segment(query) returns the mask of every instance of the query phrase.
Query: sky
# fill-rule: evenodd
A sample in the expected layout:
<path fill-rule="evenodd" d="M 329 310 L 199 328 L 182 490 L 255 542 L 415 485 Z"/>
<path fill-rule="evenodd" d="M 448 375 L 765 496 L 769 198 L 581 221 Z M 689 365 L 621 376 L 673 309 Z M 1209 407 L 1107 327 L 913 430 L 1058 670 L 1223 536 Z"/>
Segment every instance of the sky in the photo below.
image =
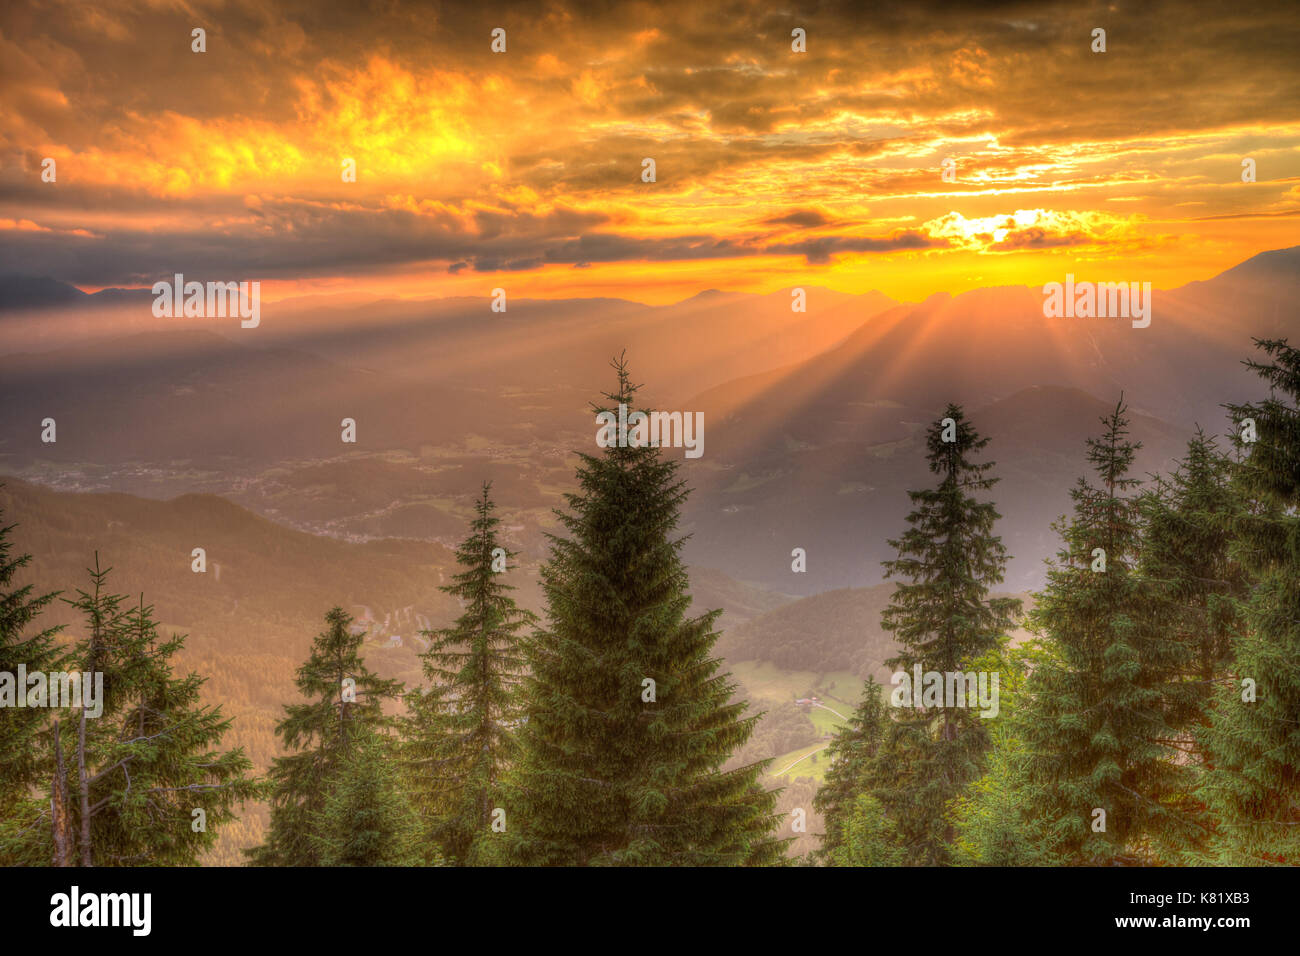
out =
<path fill-rule="evenodd" d="M 676 301 L 707 289 L 765 292 L 796 286 L 883 292 L 903 301 L 983 286 L 1040 285 L 1072 273 L 1084 281 L 1148 281 L 1160 289 L 1210 277 L 1261 251 L 1300 244 L 1300 8 L 1294 3 L 781 3 L 523 3 L 121 2 L 94 4 L 5 0 L 0 26 L 0 272 L 50 276 L 86 289 L 148 286 L 177 272 L 201 280 L 260 280 L 267 298 L 332 291 L 409 296 L 489 295 L 497 286 L 524 297 L 612 296 L 653 303 Z M 1245 158 L 1255 160 L 1256 182 L 1241 181 Z M 206 52 L 193 52 L 193 29 L 204 29 Z M 493 29 L 505 30 L 505 52 L 493 52 Z M 1094 29 L 1105 29 L 1106 52 L 1094 52 Z M 655 182 L 643 182 L 644 159 L 655 161 Z M 344 160 L 355 160 L 356 182 L 344 182 Z M 56 181 L 42 181 L 51 158 Z"/>

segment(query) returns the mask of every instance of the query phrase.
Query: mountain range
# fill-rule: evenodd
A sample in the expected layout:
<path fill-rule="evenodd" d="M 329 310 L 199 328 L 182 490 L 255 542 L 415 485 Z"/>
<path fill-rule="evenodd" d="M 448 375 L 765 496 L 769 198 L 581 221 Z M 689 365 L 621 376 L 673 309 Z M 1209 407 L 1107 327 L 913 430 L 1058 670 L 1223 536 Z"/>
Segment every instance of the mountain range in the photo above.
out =
<path fill-rule="evenodd" d="M 219 319 L 157 320 L 148 307 L 148 290 L 105 290 L 92 296 L 52 280 L 10 277 L 0 288 L 0 471 L 65 490 L 118 491 L 159 498 L 185 493 L 218 494 L 293 528 L 355 540 L 397 535 L 452 544 L 482 480 L 489 478 L 530 562 L 541 558 L 579 454 L 595 450 L 592 403 L 614 386 L 610 357 L 626 353 L 643 399 L 652 407 L 704 413 L 704 455 L 683 461 L 683 476 L 694 490 L 684 513 L 688 560 L 780 593 L 800 595 L 876 584 L 907 510 L 906 490 L 929 481 L 918 439 L 951 401 L 963 404 L 996 462 L 1002 533 L 1013 557 L 1006 585 L 1020 591 L 1042 582 L 1042 560 L 1056 549 L 1049 523 L 1069 508 L 1068 490 L 1085 470 L 1085 442 L 1121 395 L 1130 407 L 1140 475 L 1172 467 L 1196 427 L 1221 435 L 1228 426 L 1221 404 L 1259 395 L 1258 379 L 1245 366 L 1253 336 L 1286 336 L 1299 322 L 1300 247 L 1262 253 L 1212 279 L 1154 293 L 1151 327 L 1135 330 L 1126 319 L 1044 319 L 1041 291 L 1012 286 L 936 295 L 915 304 L 809 287 L 806 312 L 793 312 L 791 289 L 764 295 L 708 291 L 667 307 L 609 299 L 551 301 L 509 297 L 506 312 L 492 312 L 490 299 L 399 300 L 360 296 L 312 296 L 266 304 L 257 330 Z M 57 421 L 57 443 L 41 442 L 45 419 Z M 795 547 L 807 553 L 806 573 L 790 570 Z M 356 421 L 357 442 L 342 442 L 342 422 Z"/>

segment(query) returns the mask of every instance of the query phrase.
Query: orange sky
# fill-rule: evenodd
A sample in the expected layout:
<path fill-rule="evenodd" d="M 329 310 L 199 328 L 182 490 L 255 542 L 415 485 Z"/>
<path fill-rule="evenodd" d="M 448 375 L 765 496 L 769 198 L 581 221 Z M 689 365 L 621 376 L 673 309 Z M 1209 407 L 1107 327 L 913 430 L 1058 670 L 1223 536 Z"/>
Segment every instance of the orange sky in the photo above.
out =
<path fill-rule="evenodd" d="M 6 94 L 0 107 L 0 253 L 10 271 L 53 276 L 91 290 L 111 285 L 148 285 L 177 271 L 202 279 L 262 279 L 265 296 L 341 291 L 428 295 L 606 296 L 665 303 L 711 288 L 766 292 L 799 285 L 882 292 L 904 301 L 986 285 L 1037 285 L 1073 271 L 1080 279 L 1149 281 L 1161 288 L 1209 277 L 1262 250 L 1295 245 L 1300 156 L 1294 4 L 1252 6 L 1247 18 L 1225 4 L 1018 4 L 963 13 L 922 3 L 863 17 L 852 5 L 803 16 L 756 3 L 723 20 L 703 4 L 630 4 L 589 13 L 582 4 L 447 5 L 384 15 L 311 4 L 121 2 L 105 12 L 14 4 L 0 14 L 0 50 Z M 491 52 L 491 29 L 507 29 L 506 53 Z M 1241 182 L 1244 157 L 1257 161 L 1257 183 Z M 193 27 L 206 29 L 206 53 L 191 51 Z M 1107 52 L 1091 51 L 1095 27 L 1107 29 Z M 342 181 L 342 159 L 356 160 L 357 182 Z M 44 159 L 56 161 L 57 182 L 41 182 Z M 806 53 L 792 50 L 792 29 L 806 30 Z M 656 182 L 641 181 L 644 157 L 656 161 Z M 941 177 L 944 159 L 955 161 L 956 182 Z"/>

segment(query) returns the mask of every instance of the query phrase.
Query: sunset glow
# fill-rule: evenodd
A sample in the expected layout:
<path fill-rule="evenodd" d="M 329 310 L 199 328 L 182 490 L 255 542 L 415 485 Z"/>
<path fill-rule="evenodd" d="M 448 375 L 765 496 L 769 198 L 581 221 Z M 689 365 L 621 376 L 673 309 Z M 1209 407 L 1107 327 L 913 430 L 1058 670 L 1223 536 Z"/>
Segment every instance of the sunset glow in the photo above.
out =
<path fill-rule="evenodd" d="M 406 296 L 483 295 L 504 282 L 529 297 L 609 296 L 668 303 L 707 288 L 764 292 L 800 283 L 911 300 L 983 285 L 1044 283 L 1069 270 L 1135 269 L 1163 288 L 1206 277 L 1261 250 L 1292 244 L 1300 205 L 1300 119 L 1286 44 L 1256 42 L 1289 29 L 1262 10 L 1244 27 L 1209 9 L 1153 23 L 1144 4 L 1051 11 L 1027 19 L 976 12 L 799 15 L 751 10 L 721 21 L 700 6 L 633 6 L 599 19 L 561 1 L 511 16 L 446 9 L 439 14 L 325 15 L 308 4 L 166 7 L 126 2 L 88 19 L 19 5 L 5 11 L 0 39 L 8 89 L 0 115 L 4 192 L 0 204 L 0 244 L 13 271 L 50 273 L 85 289 L 148 285 L 187 256 L 220 273 L 263 280 L 268 297 L 332 290 Z M 1094 24 L 1110 29 L 1106 54 L 1088 49 Z M 497 19 L 509 34 L 507 53 L 488 47 Z M 192 27 L 206 27 L 208 52 L 190 52 Z M 791 27 L 807 30 L 807 53 L 792 52 Z M 1258 163 L 1258 182 L 1241 182 L 1245 157 Z M 41 182 L 44 159 L 57 163 L 57 183 Z M 656 181 L 641 182 L 642 159 L 655 159 Z M 356 160 L 356 182 L 341 181 L 343 160 Z"/>

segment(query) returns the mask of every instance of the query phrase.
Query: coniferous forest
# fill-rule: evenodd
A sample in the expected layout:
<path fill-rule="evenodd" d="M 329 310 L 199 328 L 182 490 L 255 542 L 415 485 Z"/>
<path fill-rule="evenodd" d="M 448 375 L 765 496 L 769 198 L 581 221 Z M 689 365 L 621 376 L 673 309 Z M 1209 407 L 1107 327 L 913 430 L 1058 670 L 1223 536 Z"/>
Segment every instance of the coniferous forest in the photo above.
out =
<path fill-rule="evenodd" d="M 1225 406 L 1222 430 L 1197 430 L 1168 474 L 1136 474 L 1131 411 L 1121 394 L 1080 443 L 1085 469 L 1068 493 L 1074 509 L 1051 526 L 1058 550 L 1028 602 L 998 593 L 1009 557 L 998 524 L 1018 503 L 998 500 L 997 437 L 953 403 L 925 428 L 923 452 L 931 481 L 910 491 L 910 509 L 888 540 L 889 597 L 877 623 L 892 637 L 891 684 L 869 677 L 826 750 L 826 777 L 801 807 L 782 808 L 779 789 L 763 785 L 771 760 L 742 758 L 758 720 L 719 653 L 719 610 L 694 606 L 679 517 L 690 492 L 679 459 L 634 436 L 582 453 L 539 571 L 545 607 L 537 614 L 515 603 L 518 554 L 507 541 L 510 504 L 483 480 L 443 590 L 460 610 L 445 627 L 424 629 L 418 684 L 382 677 L 366 664 L 364 629 L 340 606 L 326 608 L 274 728 L 279 750 L 263 773 L 231 738 L 232 716 L 204 696 L 205 675 L 179 663 L 186 637 L 159 625 L 147 596 L 115 592 L 111 553 L 87 552 L 85 580 L 70 594 L 22 582 L 32 556 L 14 549 L 12 523 L 0 532 L 0 672 L 102 674 L 102 697 L 81 707 L 0 706 L 0 863 L 13 866 L 178 866 L 206 862 L 221 833 L 261 806 L 265 823 L 241 855 L 248 866 L 1013 866 L 1294 865 L 1300 861 L 1300 349 L 1271 338 L 1254 343 L 1258 399 Z M 639 386 L 626 360 L 614 360 L 611 389 L 591 406 L 599 421 L 636 421 Z M 811 849 L 795 851 L 792 836 L 814 811 L 824 824 Z M 73 626 L 46 623 L 57 603 L 76 618 Z"/>
<path fill-rule="evenodd" d="M 1232 949 L 1293 928 L 1289 882 L 1300 852 L 1300 3 L 1211 0 L 726 0 L 3 0 L 0 13 L 0 881 L 9 948 L 59 950 L 152 936 L 180 954 L 207 945 L 360 951 L 383 946 L 679 948 L 831 949 L 841 936 L 901 949 L 1105 943 L 1131 933 L 1181 949 L 1191 933 Z"/>

